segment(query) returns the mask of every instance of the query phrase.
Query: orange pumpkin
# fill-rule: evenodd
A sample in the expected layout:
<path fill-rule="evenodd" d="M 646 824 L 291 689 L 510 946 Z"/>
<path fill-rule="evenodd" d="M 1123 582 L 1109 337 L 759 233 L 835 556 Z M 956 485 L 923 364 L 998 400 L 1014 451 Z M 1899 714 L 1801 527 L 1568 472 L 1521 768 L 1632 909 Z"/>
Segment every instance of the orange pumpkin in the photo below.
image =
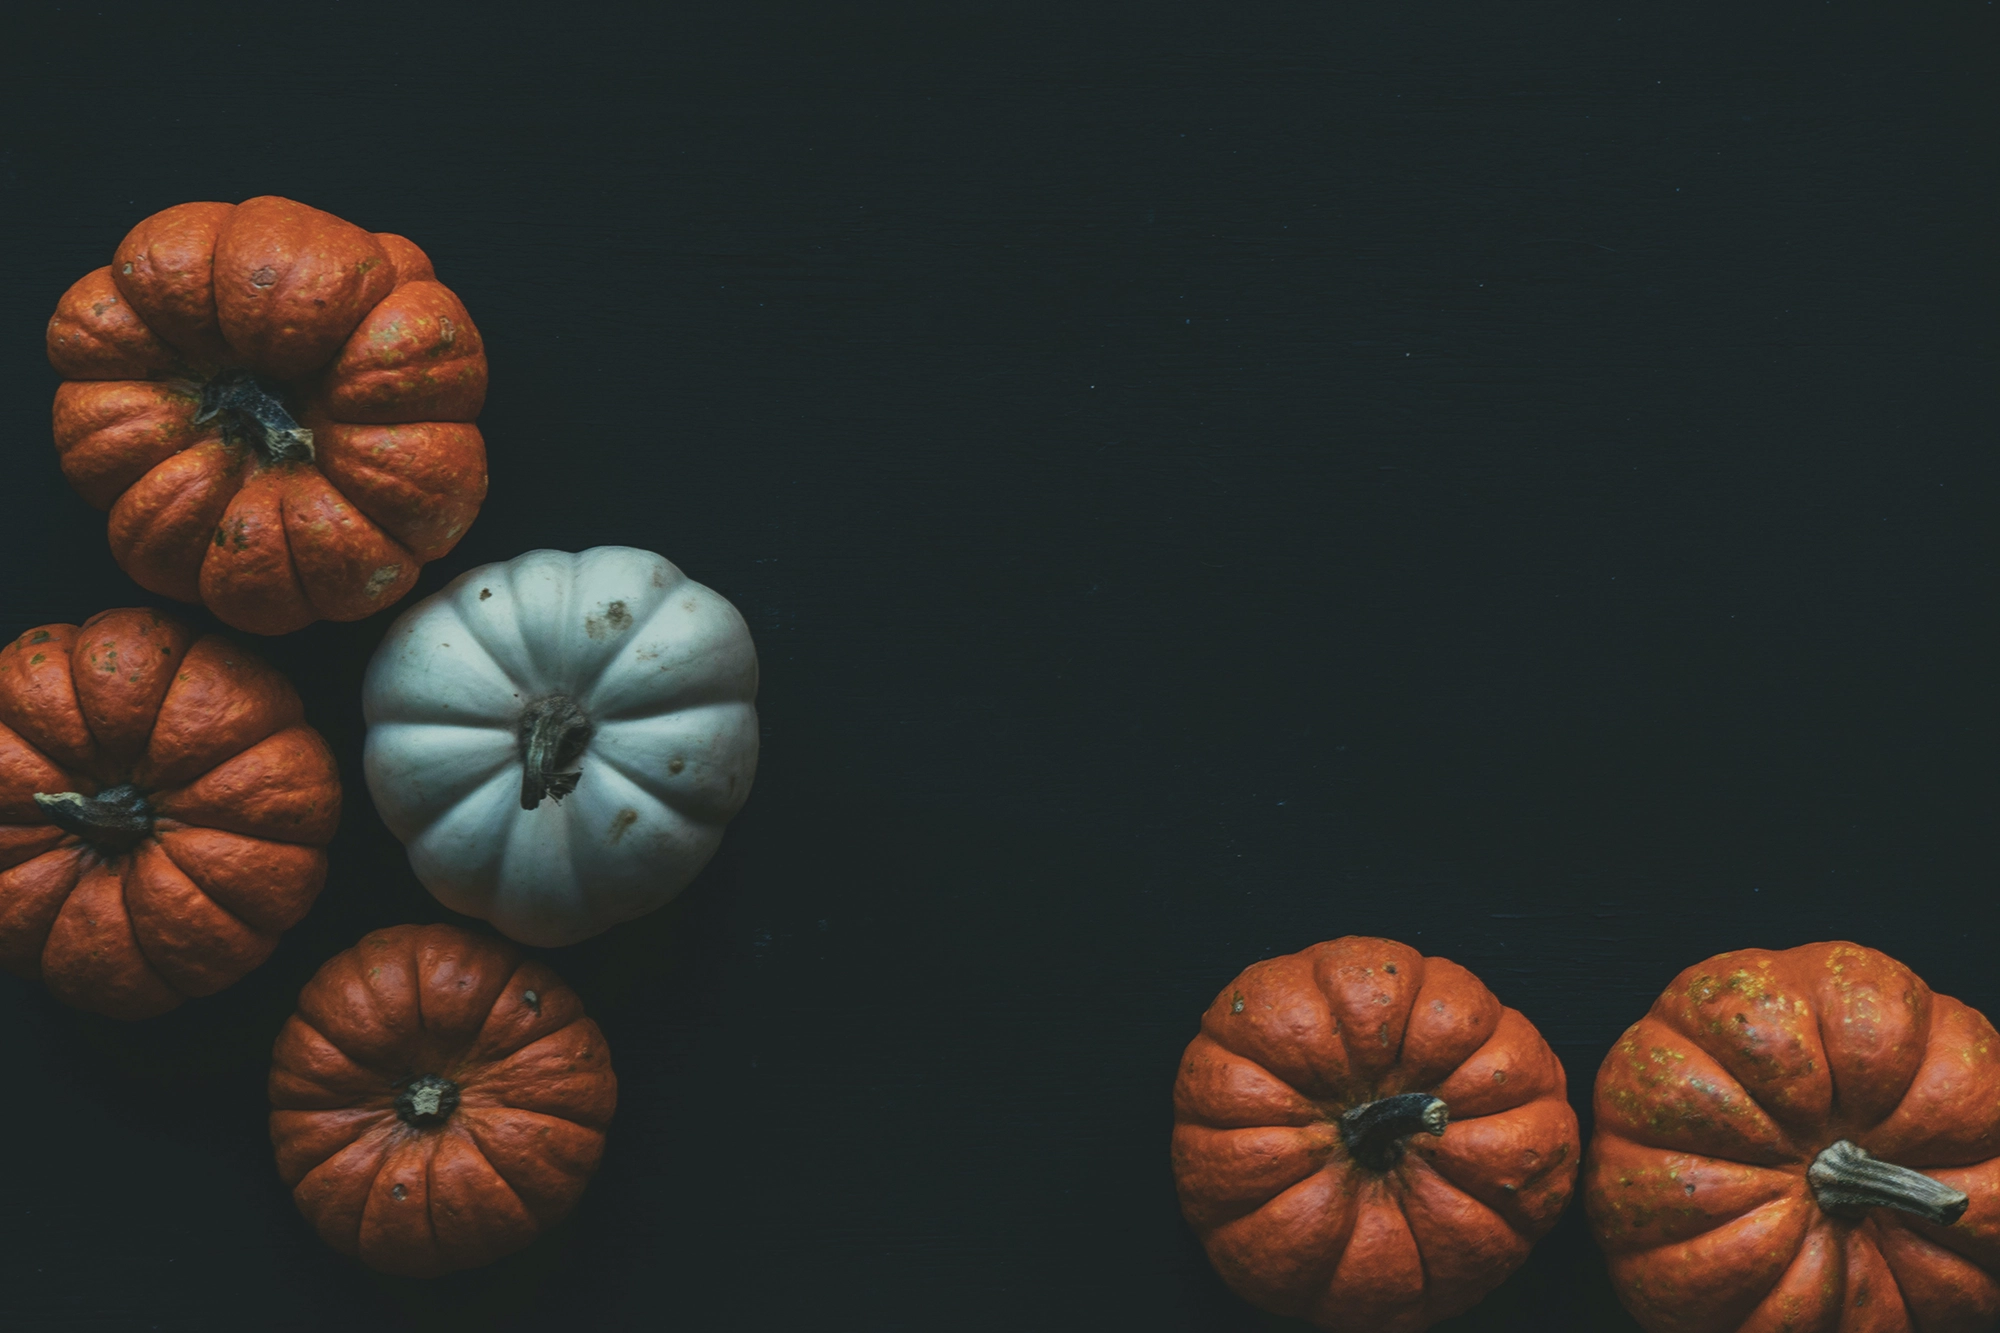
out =
<path fill-rule="evenodd" d="M 1518 1267 L 1568 1203 L 1578 1169 L 1578 1129 L 1561 1064 L 1533 1026 L 1459 965 L 1380 938 L 1347 937 L 1253 965 L 1219 994 L 1184 1056 L 1176 1085 L 1172 1159 L 1182 1209 L 1224 1280 L 1244 1298 L 1268 1310 L 1351 1333 L 1408 1333 L 1469 1308 Z"/>
<path fill-rule="evenodd" d="M 1595 1128 L 1585 1173 L 1587 1208 L 1621 1298 L 1641 1324 L 1657 1333 L 1929 1333 L 1992 1328 L 2000 1313 L 2000 1035 L 1978 1011 L 1932 991 L 1902 963 L 1849 943 L 1820 943 L 1779 951 L 1752 949 L 1719 955 L 1683 972 L 1607 1055 L 1595 1086 Z"/>
<path fill-rule="evenodd" d="M 28 631 L 0 649 L 0 966 L 43 982 L 66 1003 L 120 1018 L 147 1018 L 226 987 L 267 958 L 281 933 L 303 917 L 322 886 L 341 795 L 335 762 L 286 679 L 240 646 L 148 610 L 108 610 L 78 626 L 54 624 Z"/>
<path fill-rule="evenodd" d="M 543 964 L 524 960 L 506 941 L 445 925 L 396 927 L 375 931 L 322 967 L 301 993 L 298 1008 L 277 1039 L 269 1083 L 270 1127 L 280 1173 L 300 1210 L 330 1246 L 382 1271 L 421 1277 L 482 1265 L 523 1247 L 570 1211 L 597 1165 L 616 1102 L 616 1082 L 602 1035 L 575 994 Z"/>
<path fill-rule="evenodd" d="M 485 395 L 487 371 L 481 336 L 456 296 L 436 280 L 427 256 L 402 236 L 371 233 L 331 215 L 281 197 L 259 197 L 237 205 L 191 202 L 142 220 L 119 245 L 112 264 L 82 277 L 61 299 L 46 332 L 49 360 L 66 381 L 57 391 L 53 429 L 64 475 L 87 501 L 110 512 L 110 543 L 120 566 L 149 592 L 206 605 L 231 627 L 263 634 L 287 633 L 319 619 L 356 620 L 397 601 L 412 588 L 422 564 L 449 552 L 471 524 L 486 491 L 485 452 L 475 421 Z"/>

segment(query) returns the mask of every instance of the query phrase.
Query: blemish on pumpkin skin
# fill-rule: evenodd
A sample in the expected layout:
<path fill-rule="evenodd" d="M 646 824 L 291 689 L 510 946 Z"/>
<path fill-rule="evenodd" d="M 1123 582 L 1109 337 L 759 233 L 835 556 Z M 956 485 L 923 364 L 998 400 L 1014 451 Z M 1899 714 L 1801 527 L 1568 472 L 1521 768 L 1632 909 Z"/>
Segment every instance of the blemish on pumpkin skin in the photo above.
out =
<path fill-rule="evenodd" d="M 616 843 L 621 840 L 625 833 L 636 821 L 638 817 L 636 810 L 628 809 L 621 809 L 614 818 L 609 831 L 611 842 Z"/>
<path fill-rule="evenodd" d="M 405 1185 L 398 1183 L 392 1187 L 391 1193 L 393 1198 L 398 1201 L 404 1200 L 407 1195 L 407 1190 Z"/>
<path fill-rule="evenodd" d="M 48 642 L 53 636 L 46 630 L 36 630 L 28 637 L 27 642 L 31 644 L 38 644 Z"/>
<path fill-rule="evenodd" d="M 668 770 L 671 775 L 678 775 L 685 769 L 685 760 L 679 757 L 676 757 L 669 762 Z"/>
<path fill-rule="evenodd" d="M 479 594 L 479 600 L 483 601 L 490 599 L 491 595 L 490 588 L 482 588 Z"/>
<path fill-rule="evenodd" d="M 379 567 L 370 577 L 365 588 L 365 593 L 371 600 L 380 598 L 383 594 L 399 577 L 401 570 L 400 563 Z"/>
<path fill-rule="evenodd" d="M 633 623 L 633 619 L 623 600 L 616 600 L 609 603 L 602 616 L 587 616 L 584 623 L 586 633 L 592 640 L 602 640 L 611 634 L 625 632 Z"/>
<path fill-rule="evenodd" d="M 523 1001 L 531 1011 L 538 1015 L 541 1013 L 540 997 L 537 992 L 531 989 L 524 992 Z"/>
<path fill-rule="evenodd" d="M 1244 999 L 1240 992 L 1232 993 L 1230 1010 L 1232 1014 L 1239 1014 L 1243 1012 L 1245 1007 Z"/>

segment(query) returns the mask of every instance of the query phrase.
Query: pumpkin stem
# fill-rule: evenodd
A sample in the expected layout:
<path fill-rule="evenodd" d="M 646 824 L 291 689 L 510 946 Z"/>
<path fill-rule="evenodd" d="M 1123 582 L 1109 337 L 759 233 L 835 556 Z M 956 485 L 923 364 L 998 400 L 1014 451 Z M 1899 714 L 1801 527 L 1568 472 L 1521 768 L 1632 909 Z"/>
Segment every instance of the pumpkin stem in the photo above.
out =
<path fill-rule="evenodd" d="M 536 809 L 545 795 L 558 801 L 575 790 L 582 774 L 574 768 L 595 729 L 589 718 L 570 696 L 558 693 L 533 702 L 523 712 L 519 727 L 523 774 L 520 804 L 524 810 Z"/>
<path fill-rule="evenodd" d="M 1407 1137 L 1420 1132 L 1442 1137 L 1448 1124 L 1448 1107 L 1444 1101 L 1428 1094 L 1412 1092 L 1391 1096 L 1357 1106 L 1344 1113 L 1339 1120 L 1340 1133 L 1351 1159 L 1373 1170 L 1386 1171 L 1397 1162 Z"/>
<path fill-rule="evenodd" d="M 411 1078 L 404 1083 L 394 1105 L 399 1118 L 409 1125 L 428 1128 L 444 1124 L 459 1105 L 460 1093 L 457 1083 L 440 1076 L 427 1074 Z"/>
<path fill-rule="evenodd" d="M 1969 1207 L 1969 1196 L 1917 1171 L 1880 1160 L 1848 1140 L 1840 1140 L 1819 1154 L 1808 1170 L 1808 1181 L 1818 1205 L 1827 1212 L 1853 1211 L 1873 1207 L 1887 1207 L 1908 1213 L 1939 1225 L 1953 1225 Z"/>
<path fill-rule="evenodd" d="M 315 459 L 314 432 L 299 425 L 275 395 L 246 370 L 231 370 L 219 375 L 205 383 L 194 422 L 199 425 L 222 416 L 222 434 L 229 443 L 253 445 L 269 462 L 311 462 Z"/>
<path fill-rule="evenodd" d="M 135 786 L 123 785 L 106 789 L 91 797 L 76 792 L 36 793 L 33 800 L 49 822 L 76 836 L 104 855 L 113 856 L 127 852 L 152 831 L 153 811 Z"/>

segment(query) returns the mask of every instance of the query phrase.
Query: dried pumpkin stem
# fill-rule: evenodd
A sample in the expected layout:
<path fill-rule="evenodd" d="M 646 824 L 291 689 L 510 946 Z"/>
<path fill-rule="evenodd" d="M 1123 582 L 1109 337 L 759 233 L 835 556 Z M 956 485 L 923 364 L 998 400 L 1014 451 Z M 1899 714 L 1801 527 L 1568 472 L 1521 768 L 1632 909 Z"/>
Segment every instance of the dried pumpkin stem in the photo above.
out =
<path fill-rule="evenodd" d="M 399 1118 L 407 1124 L 421 1128 L 433 1127 L 444 1124 L 456 1109 L 460 1100 L 459 1086 L 454 1082 L 441 1076 L 426 1074 L 409 1079 L 402 1086 L 394 1105 Z"/>
<path fill-rule="evenodd" d="M 236 370 L 224 372 L 205 383 L 194 422 L 199 425 L 221 417 L 224 438 L 234 444 L 250 444 L 270 462 L 312 462 L 315 456 L 313 431 L 300 426 L 285 408 L 279 397 L 247 371 Z"/>
<path fill-rule="evenodd" d="M 1821 1209 L 1830 1212 L 1850 1211 L 1884 1206 L 1908 1213 L 1939 1225 L 1950 1225 L 1963 1216 L 1970 1203 L 1967 1195 L 1917 1171 L 1879 1160 L 1847 1139 L 1841 1140 L 1818 1154 L 1808 1171 L 1808 1182 Z"/>
<path fill-rule="evenodd" d="M 525 810 L 536 809 L 545 795 L 558 801 L 575 790 L 582 775 L 575 767 L 595 728 L 583 710 L 566 694 L 552 694 L 529 705 L 523 712 L 519 726 L 520 750 L 524 767 L 520 805 Z"/>
<path fill-rule="evenodd" d="M 34 800 L 45 819 L 79 838 L 103 854 L 116 855 L 128 851 L 151 832 L 154 812 L 135 786 L 121 784 L 88 797 L 77 792 L 35 793 Z"/>
<path fill-rule="evenodd" d="M 1443 1100 L 1428 1094 L 1414 1092 L 1395 1095 L 1357 1106 L 1342 1114 L 1339 1122 L 1340 1132 L 1350 1157 L 1361 1165 L 1381 1172 L 1389 1169 L 1400 1158 L 1405 1139 L 1419 1132 L 1442 1137 L 1448 1124 L 1448 1106 Z"/>

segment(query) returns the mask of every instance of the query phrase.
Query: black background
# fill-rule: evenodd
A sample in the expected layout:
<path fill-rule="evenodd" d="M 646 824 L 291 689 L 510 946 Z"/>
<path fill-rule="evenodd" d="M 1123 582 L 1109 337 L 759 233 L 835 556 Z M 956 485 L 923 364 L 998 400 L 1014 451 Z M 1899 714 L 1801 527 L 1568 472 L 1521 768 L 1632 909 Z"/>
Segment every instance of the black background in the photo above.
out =
<path fill-rule="evenodd" d="M 425 1284 L 379 1278 L 328 1252 L 296 1216 L 269 1160 L 262 1089 L 270 1040 L 316 964 L 378 925 L 448 917 L 419 887 L 360 786 L 359 674 L 391 616 L 266 642 L 340 756 L 350 799 L 325 895 L 267 965 L 230 990 L 143 1025 L 82 1017 L 18 980 L 0 987 L 0 1325 L 27 1328 L 1258 1329 L 1178 1218 L 1165 1156 L 1173 1069 L 1203 1006 L 1245 964 L 1345 933 L 1382 933 L 1466 964 L 1542 1028 L 1566 1063 L 1579 1111 L 1603 1052 L 1677 970 L 1721 949 L 1848 937 L 1892 952 L 1945 993 L 2000 1011 L 1994 962 L 1994 41 L 1990 4 L 1868 14 L 1848 7 L 1089 5 L 356 6 L 42 7 L 8 16 L 0 305 L 0 634 L 142 601 L 53 463 L 42 329 L 58 295 L 142 217 L 176 202 L 281 193 L 419 242 L 474 314 L 491 350 L 490 499 L 466 540 L 417 589 L 536 546 L 658 549 L 744 610 L 764 662 L 762 771 L 716 862 L 672 908 L 550 957 L 605 1026 L 622 1088 L 603 1170 L 566 1228 L 498 1268 Z M 1451 1329 L 1628 1328 L 1575 1208 L 1515 1278 Z"/>

